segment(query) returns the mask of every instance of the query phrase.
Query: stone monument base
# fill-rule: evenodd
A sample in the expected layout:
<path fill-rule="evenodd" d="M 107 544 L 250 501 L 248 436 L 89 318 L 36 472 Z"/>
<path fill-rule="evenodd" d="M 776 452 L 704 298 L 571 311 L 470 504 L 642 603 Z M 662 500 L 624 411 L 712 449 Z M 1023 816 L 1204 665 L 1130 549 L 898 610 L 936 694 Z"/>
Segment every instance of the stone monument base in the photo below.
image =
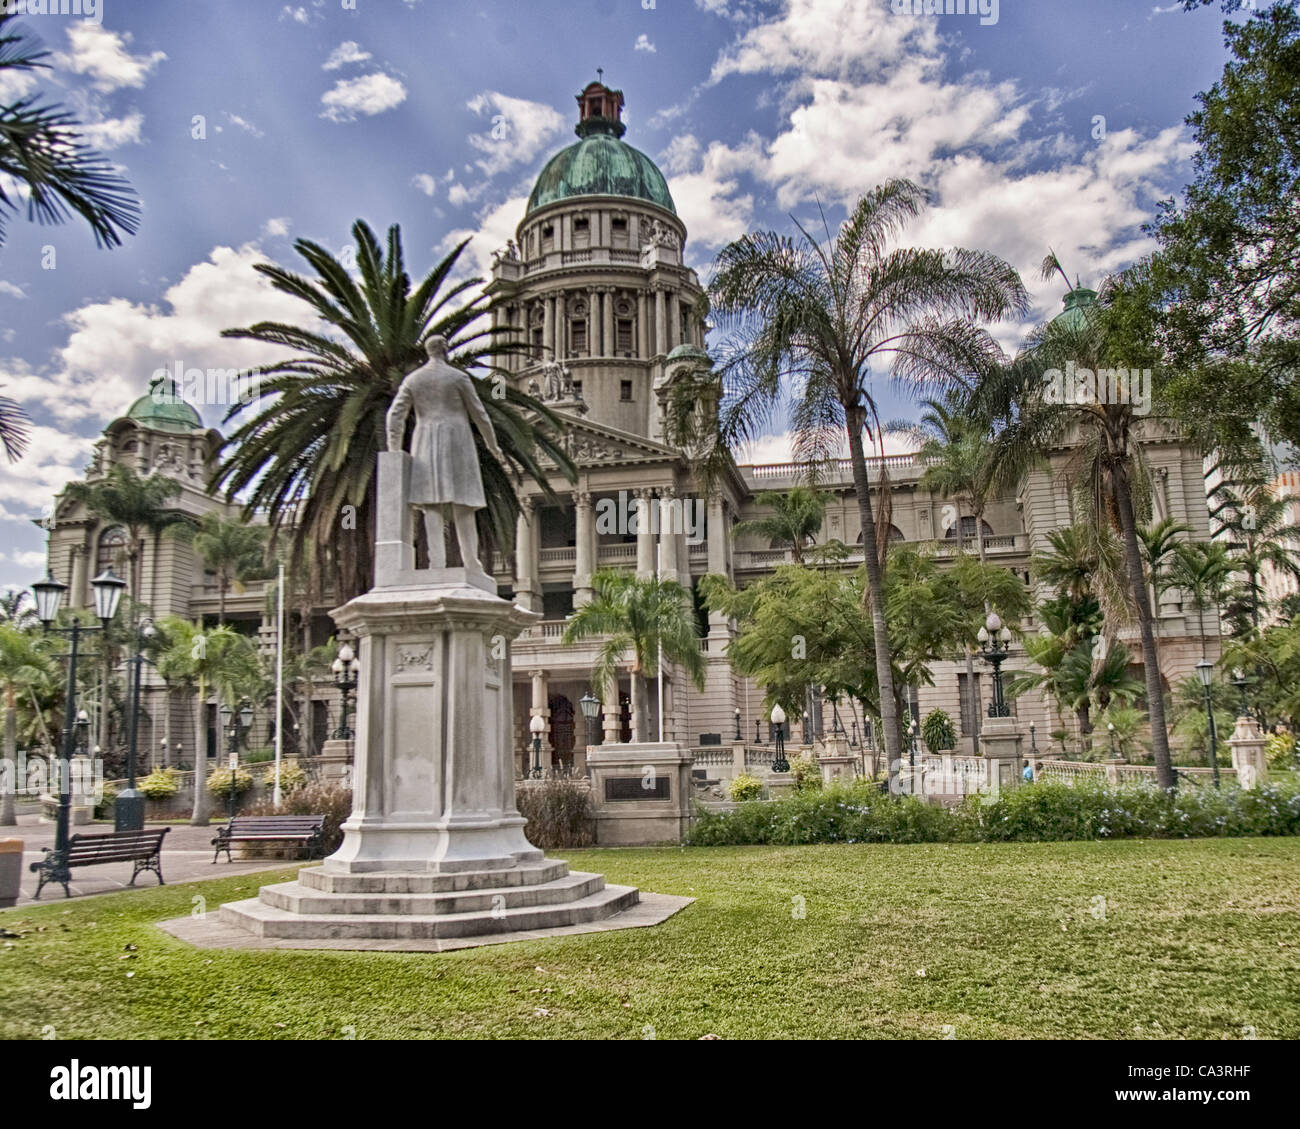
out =
<path fill-rule="evenodd" d="M 607 919 L 634 907 L 640 898 L 635 887 L 607 885 L 602 875 L 571 871 L 563 860 L 539 859 L 522 862 L 512 868 L 409 873 L 342 874 L 318 867 L 301 870 L 297 881 L 262 887 L 257 898 L 221 905 L 219 920 L 261 938 L 304 940 L 416 940 L 466 938 L 573 926 Z"/>

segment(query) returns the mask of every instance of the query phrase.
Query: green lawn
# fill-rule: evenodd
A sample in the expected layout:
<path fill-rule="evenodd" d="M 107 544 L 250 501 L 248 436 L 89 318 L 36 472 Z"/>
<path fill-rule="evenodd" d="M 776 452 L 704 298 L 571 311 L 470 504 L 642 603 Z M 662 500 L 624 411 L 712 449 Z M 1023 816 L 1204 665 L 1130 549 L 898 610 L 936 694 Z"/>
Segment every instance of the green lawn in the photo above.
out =
<path fill-rule="evenodd" d="M 257 885 L 292 869 L 0 912 L 0 926 L 23 934 L 0 945 L 0 1037 L 37 1039 L 48 1025 L 58 1038 L 378 1038 L 460 1037 L 671 1038 L 727 1037 L 1178 1038 L 1300 1037 L 1300 839 L 980 845 L 755 847 L 569 852 L 571 864 L 650 891 L 692 895 L 698 901 L 659 927 L 437 954 L 195 950 L 151 925 L 189 912 L 196 892 L 215 904 L 252 895 Z"/>

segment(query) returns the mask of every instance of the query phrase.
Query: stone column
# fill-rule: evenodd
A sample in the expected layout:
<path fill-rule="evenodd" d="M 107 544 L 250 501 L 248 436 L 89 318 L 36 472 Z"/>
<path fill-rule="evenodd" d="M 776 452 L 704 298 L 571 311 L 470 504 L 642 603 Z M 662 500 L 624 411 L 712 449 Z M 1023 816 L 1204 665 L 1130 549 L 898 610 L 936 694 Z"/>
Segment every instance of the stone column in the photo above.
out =
<path fill-rule="evenodd" d="M 621 708 L 619 700 L 618 685 L 617 679 L 613 679 L 605 689 L 602 695 L 602 700 L 604 743 L 606 745 L 619 743 L 621 739 Z"/>
<path fill-rule="evenodd" d="M 1244 789 L 1255 789 L 1267 779 L 1267 763 L 1265 749 L 1266 738 L 1259 728 L 1254 718 L 1248 715 L 1238 716 L 1233 733 L 1228 742 L 1231 750 L 1232 765 L 1236 771 L 1239 785 Z"/>
<path fill-rule="evenodd" d="M 642 291 L 638 293 L 637 304 L 637 339 L 638 357 L 643 360 L 648 359 L 650 355 L 649 321 L 648 316 L 649 307 L 646 292 Z"/>
<path fill-rule="evenodd" d="M 665 288 L 661 286 L 655 286 L 655 354 L 662 356 L 668 353 L 668 341 L 666 315 L 666 297 Z"/>
<path fill-rule="evenodd" d="M 660 543 L 662 547 L 660 573 L 663 578 L 679 582 L 681 569 L 678 551 L 682 533 L 681 504 L 674 487 L 668 486 L 660 490 L 659 512 Z"/>
<path fill-rule="evenodd" d="M 637 577 L 648 578 L 653 576 L 656 570 L 655 549 L 655 540 L 652 525 L 654 490 L 642 488 L 633 492 L 637 503 L 637 538 L 636 547 Z"/>
<path fill-rule="evenodd" d="M 517 521 L 516 565 L 516 579 L 517 603 L 527 611 L 540 611 L 540 596 L 538 558 L 537 552 L 539 539 L 535 528 L 536 508 L 532 497 L 520 498 L 521 513 Z"/>
<path fill-rule="evenodd" d="M 614 308 L 616 293 L 613 287 L 603 287 L 603 326 L 604 356 L 613 356 L 617 355 L 617 339 L 615 331 Z"/>
<path fill-rule="evenodd" d="M 554 354 L 556 359 L 561 361 L 566 357 L 567 327 L 567 311 L 565 294 L 561 292 L 556 298 Z"/>
<path fill-rule="evenodd" d="M 681 331 L 680 304 L 675 293 L 667 296 L 666 304 L 668 321 L 667 322 L 669 351 L 676 348 L 681 342 Z"/>
<path fill-rule="evenodd" d="M 530 724 L 532 718 L 541 716 L 548 727 L 541 733 L 541 765 L 544 771 L 550 768 L 552 761 L 552 745 L 550 741 L 549 721 L 550 717 L 548 693 L 547 672 L 543 670 L 534 670 L 529 672 L 532 685 L 532 704 L 529 715 Z M 530 769 L 533 763 L 533 736 L 530 730 L 527 734 L 527 750 Z"/>
<path fill-rule="evenodd" d="M 590 357 L 605 356 L 608 348 L 608 341 L 602 338 L 600 329 L 601 323 L 600 313 L 601 293 L 599 288 L 591 287 L 588 292 L 588 350 Z"/>
<path fill-rule="evenodd" d="M 576 523 L 576 555 L 574 581 L 575 594 L 574 599 L 575 607 L 581 607 L 590 602 L 592 595 L 591 580 L 594 569 L 596 542 L 592 496 L 586 492 L 576 492 L 574 496 Z"/>
<path fill-rule="evenodd" d="M 727 575 L 726 539 L 728 535 L 725 526 L 723 499 L 720 493 L 715 492 L 709 496 L 706 533 L 707 555 L 707 565 L 709 574 Z M 729 628 L 727 616 L 719 611 L 709 611 L 709 636 L 727 635 Z"/>
<path fill-rule="evenodd" d="M 543 343 L 542 356 L 537 360 L 546 361 L 548 352 L 553 355 L 555 341 L 555 303 L 553 297 L 548 296 L 543 299 L 544 318 L 543 323 Z"/>
<path fill-rule="evenodd" d="M 72 565 L 70 581 L 70 594 L 69 607 L 74 608 L 85 607 L 87 581 L 86 580 L 86 568 L 88 560 L 88 550 L 84 544 L 72 548 Z"/>

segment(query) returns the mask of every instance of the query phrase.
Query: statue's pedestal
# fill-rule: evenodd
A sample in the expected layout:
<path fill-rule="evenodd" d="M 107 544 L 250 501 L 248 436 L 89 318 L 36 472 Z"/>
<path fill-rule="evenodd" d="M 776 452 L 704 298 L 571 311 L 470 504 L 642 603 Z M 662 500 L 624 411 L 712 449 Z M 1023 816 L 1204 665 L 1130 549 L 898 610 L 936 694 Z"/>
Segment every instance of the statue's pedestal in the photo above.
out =
<path fill-rule="evenodd" d="M 981 755 L 987 763 L 986 787 L 994 792 L 1020 787 L 1023 764 L 1021 749 L 1023 739 L 1015 719 L 1011 717 L 987 717 L 982 720 L 979 742 Z"/>
<path fill-rule="evenodd" d="M 836 733 L 824 737 L 817 745 L 816 760 L 821 772 L 823 782 L 827 784 L 840 783 L 851 783 L 856 779 L 858 759 L 851 749 L 847 735 Z"/>
<path fill-rule="evenodd" d="M 527 841 L 514 798 L 510 642 L 538 617 L 499 598 L 486 579 L 458 569 L 439 570 L 428 585 L 378 587 L 332 614 L 337 624 L 360 640 L 352 817 L 343 825 L 344 843 L 319 867 L 302 871 L 297 882 L 262 888 L 259 898 L 222 906 L 220 919 L 266 938 L 325 939 L 452 938 L 574 925 L 610 916 L 638 902 L 634 887 L 607 887 L 601 875 L 570 873 L 564 862 L 549 860 Z"/>

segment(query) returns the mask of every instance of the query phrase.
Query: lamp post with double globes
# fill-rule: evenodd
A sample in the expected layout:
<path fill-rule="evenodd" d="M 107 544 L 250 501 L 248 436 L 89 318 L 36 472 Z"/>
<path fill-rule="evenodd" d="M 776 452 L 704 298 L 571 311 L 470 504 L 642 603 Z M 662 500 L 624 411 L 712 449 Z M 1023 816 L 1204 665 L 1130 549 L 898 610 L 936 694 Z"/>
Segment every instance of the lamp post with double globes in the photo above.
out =
<path fill-rule="evenodd" d="M 342 698 L 340 723 L 333 735 L 334 740 L 352 740 L 353 734 L 348 724 L 351 695 L 355 692 L 358 684 L 359 668 L 353 648 L 345 643 L 340 649 L 332 665 L 336 685 L 340 690 Z"/>
<path fill-rule="evenodd" d="M 544 719 L 540 715 L 536 715 L 530 720 L 529 727 L 532 737 L 532 743 L 534 760 L 531 775 L 533 779 L 542 779 L 543 773 L 540 758 L 542 735 L 546 727 Z"/>
<path fill-rule="evenodd" d="M 70 640 L 63 729 L 58 769 L 58 805 L 55 842 L 49 880 L 63 885 L 66 893 L 70 875 L 66 862 L 68 846 L 71 802 L 71 761 L 77 739 L 77 723 L 76 674 L 82 636 L 105 631 L 116 614 L 126 583 L 110 568 L 92 581 L 95 613 L 100 622 L 100 627 L 82 624 L 77 618 L 68 629 L 53 626 L 68 587 L 49 573 L 45 579 L 32 585 L 38 616 L 45 632 L 66 635 Z"/>
<path fill-rule="evenodd" d="M 225 704 L 220 708 L 219 713 L 223 727 L 228 731 L 228 767 L 230 774 L 229 807 L 229 815 L 232 821 L 236 814 L 237 792 L 237 775 L 239 767 L 239 744 L 242 735 L 247 733 L 253 723 L 253 709 L 246 700 L 237 711 Z"/>
<path fill-rule="evenodd" d="M 993 718 L 1010 716 L 1010 709 L 1005 699 L 1002 680 L 1001 666 L 1007 657 L 1012 636 L 1010 629 L 1003 624 L 1000 618 L 994 611 L 988 615 L 984 626 L 980 628 L 977 638 L 981 646 L 981 657 L 993 667 L 994 681 L 994 690 L 993 699 L 988 709 L 989 716 Z"/>

